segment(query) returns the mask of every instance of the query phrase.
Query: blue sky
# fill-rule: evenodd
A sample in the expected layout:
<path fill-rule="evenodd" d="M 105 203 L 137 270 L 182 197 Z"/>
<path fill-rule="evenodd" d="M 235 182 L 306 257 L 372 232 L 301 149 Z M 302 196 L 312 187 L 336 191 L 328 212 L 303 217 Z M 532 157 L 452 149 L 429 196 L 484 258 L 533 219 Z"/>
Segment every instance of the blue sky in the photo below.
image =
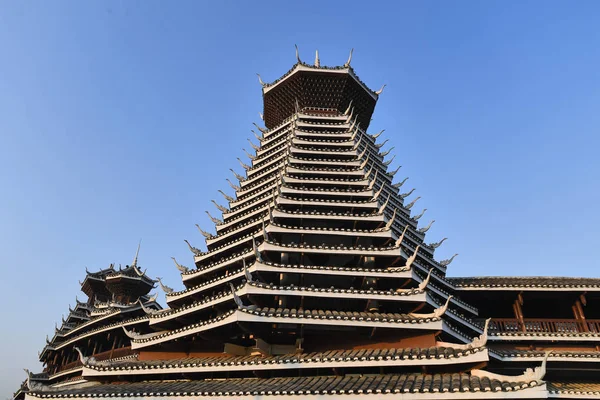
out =
<path fill-rule="evenodd" d="M 291 9 L 278 2 L 130 1 L 69 2 L 0 1 L 0 265 L 2 277 L 3 326 L 0 343 L 0 397 L 8 397 L 25 376 L 21 367 L 41 370 L 35 356 L 69 304 L 73 304 L 85 271 L 131 261 L 141 237 L 140 265 L 175 288 L 183 286 L 169 257 L 191 267 L 192 258 L 183 238 L 202 248 L 203 241 L 194 224 L 213 230 L 204 210 L 217 214 L 211 199 L 224 203 L 217 190 L 231 191 L 225 181 L 243 153 L 262 104 L 257 72 L 268 82 L 278 78 L 294 64 L 294 44 L 298 44 L 303 60 L 313 60 L 317 48 L 325 65 L 341 65 L 354 47 L 353 65 L 362 80 L 375 89 L 388 84 L 378 103 L 370 131 L 384 130 L 398 157 L 392 166 L 403 165 L 398 177 L 410 176 L 406 189 L 415 188 L 422 199 L 414 210 L 429 209 L 422 221 L 436 220 L 427 241 L 450 238 L 438 251 L 438 259 L 461 253 L 449 269 L 449 275 L 545 275 L 598 276 L 599 204 L 600 53 L 599 2 L 537 1 L 509 2 L 301 2 Z"/>

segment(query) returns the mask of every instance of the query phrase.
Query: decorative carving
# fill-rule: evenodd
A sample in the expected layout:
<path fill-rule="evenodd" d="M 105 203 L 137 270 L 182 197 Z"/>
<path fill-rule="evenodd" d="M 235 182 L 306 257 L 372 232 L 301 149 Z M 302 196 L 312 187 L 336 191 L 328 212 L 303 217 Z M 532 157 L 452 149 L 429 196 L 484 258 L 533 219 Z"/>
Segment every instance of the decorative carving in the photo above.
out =
<path fill-rule="evenodd" d="M 199 225 L 197 224 L 195 224 L 195 225 L 199 231 L 205 238 L 209 239 L 213 236 L 212 234 L 201 229 Z"/>
<path fill-rule="evenodd" d="M 141 240 L 140 238 L 134 259 L 131 265 L 132 267 L 136 268 L 137 266 L 138 257 L 141 244 Z"/>
<path fill-rule="evenodd" d="M 404 238 L 409 226 L 407 224 L 404 229 L 400 237 L 399 238 L 395 243 L 396 248 L 401 246 L 404 239 Z"/>
<path fill-rule="evenodd" d="M 258 140 L 261 144 L 264 139 L 264 138 L 259 135 L 253 130 L 251 130 L 251 131 L 257 140 Z"/>
<path fill-rule="evenodd" d="M 390 198 L 390 194 L 388 194 L 388 196 L 386 200 L 379 209 L 378 212 L 380 214 L 384 213 L 383 212 L 386 208 L 389 202 Z"/>
<path fill-rule="evenodd" d="M 27 385 L 28 390 L 34 392 L 47 391 L 51 390 L 51 387 L 43 384 L 40 382 L 35 381 L 32 379 L 32 375 L 30 371 L 28 369 L 24 369 L 27 375 L 26 385 Z"/>
<path fill-rule="evenodd" d="M 268 133 L 268 129 L 264 128 L 262 128 L 255 123 L 252 124 L 262 133 L 265 134 L 267 131 Z"/>
<path fill-rule="evenodd" d="M 376 95 L 380 95 L 383 91 L 386 86 L 386 84 L 384 84 L 379 90 L 375 92 Z"/>
<path fill-rule="evenodd" d="M 426 277 L 418 286 L 418 290 L 423 291 L 427 286 L 430 280 L 433 269 L 434 268 L 431 268 L 428 273 Z"/>
<path fill-rule="evenodd" d="M 350 51 L 350 53 L 348 59 L 344 65 L 342 65 L 346 68 L 348 68 L 350 65 L 352 59 L 353 49 L 353 47 Z"/>
<path fill-rule="evenodd" d="M 256 241 L 254 239 L 252 240 L 253 246 L 253 250 L 255 257 L 258 262 L 262 262 L 263 260 L 261 255 L 256 245 Z"/>
<path fill-rule="evenodd" d="M 423 234 L 427 232 L 431 227 L 435 221 L 436 220 L 432 220 L 427 226 L 422 228 L 418 229 L 418 232 Z"/>
<path fill-rule="evenodd" d="M 415 221 L 418 221 L 425 213 L 427 210 L 425 207 L 422 212 L 418 215 L 414 217 L 411 218 Z"/>
<path fill-rule="evenodd" d="M 391 148 L 384 152 L 379 154 L 382 158 L 387 156 L 395 147 L 393 145 Z"/>
<path fill-rule="evenodd" d="M 378 149 L 382 148 L 389 140 L 390 139 L 388 139 L 384 140 L 382 143 L 376 144 L 375 143 L 375 147 Z"/>
<path fill-rule="evenodd" d="M 541 365 L 532 369 L 533 368 L 527 368 L 522 375 L 516 376 L 508 376 L 494 373 L 487 371 L 476 369 L 471 371 L 471 375 L 481 378 L 487 378 L 501 381 L 518 382 L 524 382 L 528 383 L 533 382 L 543 382 L 543 379 L 546 373 L 547 362 L 548 358 L 551 353 L 550 351 L 547 351 L 545 355 Z"/>
<path fill-rule="evenodd" d="M 370 154 L 368 154 L 366 158 L 361 164 L 359 168 L 362 169 L 364 169 L 366 166 L 369 160 L 370 156 Z"/>
<path fill-rule="evenodd" d="M 218 204 L 213 200 L 210 201 L 222 212 L 225 213 L 229 211 L 227 208 Z"/>
<path fill-rule="evenodd" d="M 386 166 L 386 167 L 390 165 L 394 160 L 396 156 L 397 155 L 393 155 L 391 159 L 385 162 L 382 163 Z"/>
<path fill-rule="evenodd" d="M 189 269 L 185 266 L 178 264 L 175 258 L 173 257 L 171 257 L 176 267 L 181 273 L 185 273 L 189 272 Z"/>
<path fill-rule="evenodd" d="M 352 108 L 352 109 L 349 116 L 347 118 L 345 122 L 345 123 L 349 123 L 352 119 L 353 118 L 354 108 Z"/>
<path fill-rule="evenodd" d="M 410 268 L 415 260 L 418 254 L 419 248 L 420 250 L 420 245 L 417 245 L 413 254 L 408 258 L 406 263 L 405 266 L 406 268 Z"/>
<path fill-rule="evenodd" d="M 374 194 L 371 200 L 373 201 L 377 201 L 378 200 L 380 196 L 383 191 L 384 187 L 382 184 L 378 191 Z"/>
<path fill-rule="evenodd" d="M 156 279 L 158 282 L 162 290 L 167 294 L 173 293 L 174 289 L 170 287 L 163 284 L 161 279 L 163 278 L 157 277 Z"/>
<path fill-rule="evenodd" d="M 134 331 L 129 331 L 124 327 L 126 326 L 122 326 L 122 328 L 126 336 L 131 339 L 138 339 L 141 335 L 138 333 Z"/>
<path fill-rule="evenodd" d="M 297 45 L 295 45 L 296 54 L 296 58 L 298 63 L 302 63 L 299 56 L 299 50 Z"/>
<path fill-rule="evenodd" d="M 236 199 L 228 195 L 221 190 L 218 190 L 218 191 L 228 202 L 232 202 L 236 200 Z"/>
<path fill-rule="evenodd" d="M 236 290 L 232 283 L 230 282 L 229 284 L 231 292 L 233 296 L 235 302 L 239 309 L 244 308 L 245 308 L 245 306 L 242 301 L 240 297 L 237 295 Z"/>
<path fill-rule="evenodd" d="M 261 78 L 260 74 L 256 73 L 256 74 L 258 78 L 259 82 L 263 88 L 266 86 L 268 85 L 264 82 L 263 81 Z"/>
<path fill-rule="evenodd" d="M 243 259 L 243 266 L 245 277 L 247 282 L 253 282 L 253 278 L 251 273 L 249 271 L 247 267 L 245 259 Z"/>
<path fill-rule="evenodd" d="M 391 172 L 388 172 L 388 175 L 393 178 L 396 173 L 400 170 L 401 166 L 398 166 L 397 169 Z"/>
<path fill-rule="evenodd" d="M 428 247 L 429 247 L 433 249 L 437 249 L 443 242 L 447 240 L 447 239 L 445 236 L 443 239 L 438 242 L 429 244 Z"/>
<path fill-rule="evenodd" d="M 205 211 L 205 212 L 211 220 L 213 223 L 218 224 L 222 224 L 223 221 L 219 219 L 214 217 L 207 211 Z"/>
<path fill-rule="evenodd" d="M 232 169 L 230 167 L 230 170 L 239 181 L 242 181 L 246 179 L 242 176 L 238 174 Z"/>
<path fill-rule="evenodd" d="M 242 149 L 247 156 L 250 160 L 253 160 L 257 157 L 251 154 L 243 148 L 244 149 Z"/>
<path fill-rule="evenodd" d="M 263 238 L 264 240 L 268 240 L 268 234 L 266 230 L 265 224 L 265 220 L 263 219 L 262 219 L 262 224 Z"/>
<path fill-rule="evenodd" d="M 409 191 L 409 192 L 401 194 L 398 196 L 402 199 L 404 199 L 412 194 L 416 189 L 414 188 Z"/>
<path fill-rule="evenodd" d="M 226 180 L 232 189 L 236 190 L 236 191 L 240 190 L 240 186 L 234 184 L 228 179 L 226 179 Z"/>
<path fill-rule="evenodd" d="M 404 207 L 405 209 L 410 210 L 421 197 L 422 196 L 419 196 L 416 198 L 410 203 Z"/>
<path fill-rule="evenodd" d="M 353 148 L 354 151 L 357 151 L 358 150 L 362 140 L 362 136 L 356 143 Z"/>
<path fill-rule="evenodd" d="M 374 134 L 370 136 L 374 139 L 376 139 L 386 130 L 384 129 L 375 134 Z"/>
<path fill-rule="evenodd" d="M 89 357 L 84 356 L 82 352 L 79 348 L 79 347 L 74 346 L 73 348 L 79 355 L 79 359 L 81 363 L 85 366 L 89 366 L 88 365 L 92 366 L 97 365 L 99 364 L 96 359 L 92 356 L 87 356 Z"/>
<path fill-rule="evenodd" d="M 448 308 L 450 301 L 453 297 L 451 294 L 447 299 L 444 305 L 441 306 L 437 308 L 431 313 L 425 314 L 416 313 L 412 313 L 408 314 L 415 318 L 424 318 L 422 319 L 431 318 L 439 318 L 444 315 Z"/>
<path fill-rule="evenodd" d="M 258 114 L 259 114 L 260 119 L 264 121 L 264 115 L 263 114 L 259 112 Z"/>
<path fill-rule="evenodd" d="M 400 189 L 409 178 L 407 176 L 404 180 L 398 183 L 392 184 L 393 187 L 397 189 Z"/>
<path fill-rule="evenodd" d="M 247 140 L 252 148 L 256 151 L 259 151 L 260 149 L 260 147 L 255 145 L 248 137 Z"/>
<path fill-rule="evenodd" d="M 246 170 L 250 169 L 252 167 L 248 165 L 243 162 L 240 158 L 236 158 L 242 167 Z"/>
<path fill-rule="evenodd" d="M 374 177 L 370 183 L 367 189 L 368 190 L 373 190 L 375 184 L 377 180 L 378 172 L 379 171 L 376 171 Z M 382 187 L 380 188 L 383 188 L 383 184 Z"/>
<path fill-rule="evenodd" d="M 203 253 L 202 251 L 194 247 L 186 240 L 184 240 L 185 242 L 188 246 L 190 250 L 194 255 L 198 257 L 202 255 Z"/>
<path fill-rule="evenodd" d="M 395 220 L 397 212 L 397 208 L 394 208 L 392 217 L 388 220 L 387 224 L 386 222 L 385 230 L 390 230 Z"/>
<path fill-rule="evenodd" d="M 363 150 L 357 157 L 358 160 L 362 159 L 366 153 L 368 149 L 367 150 L 367 146 L 365 146 L 365 148 Z"/>
<path fill-rule="evenodd" d="M 349 103 L 349 104 L 345 112 L 344 111 L 344 115 L 346 115 L 346 116 L 351 112 L 351 108 L 353 100 L 352 99 Z"/>
<path fill-rule="evenodd" d="M 147 308 L 141 300 L 142 299 L 138 299 L 138 302 L 145 314 L 153 315 L 158 313 L 161 311 L 148 308 Z"/>
<path fill-rule="evenodd" d="M 451 258 L 440 261 L 439 264 L 444 267 L 448 266 L 454 259 L 457 255 L 458 257 L 458 252 L 451 257 Z"/>

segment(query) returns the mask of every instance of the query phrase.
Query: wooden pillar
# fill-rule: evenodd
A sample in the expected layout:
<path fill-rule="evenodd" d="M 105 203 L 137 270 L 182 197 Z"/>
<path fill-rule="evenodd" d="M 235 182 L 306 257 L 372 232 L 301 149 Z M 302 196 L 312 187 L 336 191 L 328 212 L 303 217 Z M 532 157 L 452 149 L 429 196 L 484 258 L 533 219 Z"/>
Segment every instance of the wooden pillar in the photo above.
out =
<path fill-rule="evenodd" d="M 585 296 L 585 292 L 575 302 L 572 306 L 573 313 L 575 318 L 577 322 L 578 331 L 583 332 L 589 332 L 589 328 L 586 320 L 584 312 L 583 307 L 587 302 Z"/>
<path fill-rule="evenodd" d="M 117 343 L 117 335 L 115 335 L 113 341 L 112 347 L 109 355 L 109 359 L 113 357 L 113 352 L 114 354 L 115 347 Z"/>
<path fill-rule="evenodd" d="M 526 331 L 526 327 L 524 321 L 524 317 L 522 309 L 522 306 L 524 302 L 522 293 L 523 292 L 519 293 L 513 305 L 513 309 L 515 316 L 516 320 L 517 320 L 520 327 L 521 331 L 525 332 Z"/>

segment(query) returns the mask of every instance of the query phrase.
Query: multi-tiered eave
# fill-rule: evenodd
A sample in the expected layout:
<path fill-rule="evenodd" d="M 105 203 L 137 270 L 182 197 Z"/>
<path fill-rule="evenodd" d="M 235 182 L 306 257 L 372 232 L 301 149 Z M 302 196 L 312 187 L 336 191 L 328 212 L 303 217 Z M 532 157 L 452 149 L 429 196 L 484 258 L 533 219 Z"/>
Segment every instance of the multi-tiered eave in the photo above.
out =
<path fill-rule="evenodd" d="M 218 212 L 206 212 L 215 227 L 197 226 L 205 246 L 196 245 L 197 239 L 186 242 L 193 255 L 193 269 L 173 261 L 182 278 L 183 288 L 175 290 L 160 279 L 153 280 L 137 267 L 137 259 L 124 269 L 110 268 L 86 275 L 81 287 L 90 299 L 75 306 L 39 356 L 47 366 L 42 374 L 31 374 L 15 398 L 65 398 L 130 397 L 150 399 L 231 397 L 256 400 L 268 396 L 283 397 L 380 399 L 384 394 L 404 399 L 571 398 L 599 398 L 597 378 L 599 316 L 584 307 L 600 303 L 599 282 L 516 278 L 448 278 L 445 272 L 455 256 L 439 261 L 434 253 L 447 239 L 427 243 L 426 236 L 434 221 L 427 221 L 417 204 L 420 197 L 409 187 L 382 132 L 367 132 L 381 90 L 374 92 L 359 79 L 348 61 L 341 67 L 322 67 L 317 53 L 314 66 L 299 60 L 284 76 L 272 83 L 262 83 L 265 129 L 258 124 L 245 159 L 237 158 L 240 166 L 226 189 L 219 191 L 224 200 L 212 201 Z M 164 292 L 168 308 L 163 309 L 148 294 L 156 283 Z M 548 320 L 548 312 L 567 313 L 571 308 L 576 320 Z M 540 312 L 541 306 L 557 299 L 561 305 Z M 542 316 L 536 320 L 523 317 L 531 308 Z"/>

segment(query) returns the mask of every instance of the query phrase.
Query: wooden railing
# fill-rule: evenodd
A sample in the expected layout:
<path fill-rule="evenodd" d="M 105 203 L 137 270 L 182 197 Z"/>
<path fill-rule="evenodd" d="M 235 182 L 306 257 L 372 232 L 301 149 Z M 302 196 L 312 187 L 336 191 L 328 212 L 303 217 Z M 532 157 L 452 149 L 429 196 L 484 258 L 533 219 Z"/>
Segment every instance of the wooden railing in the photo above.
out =
<path fill-rule="evenodd" d="M 124 347 L 95 354 L 94 357 L 97 361 L 102 361 L 110 359 L 123 357 L 135 354 L 129 345 L 128 347 Z M 78 358 L 77 360 L 60 367 L 55 372 L 51 373 L 54 374 L 73 369 L 83 365 L 81 363 Z"/>
<path fill-rule="evenodd" d="M 490 333 L 545 333 L 600 333 L 600 320 L 590 320 L 580 321 L 573 319 L 524 319 L 522 323 L 517 319 L 494 318 L 490 323 L 489 328 Z"/>

